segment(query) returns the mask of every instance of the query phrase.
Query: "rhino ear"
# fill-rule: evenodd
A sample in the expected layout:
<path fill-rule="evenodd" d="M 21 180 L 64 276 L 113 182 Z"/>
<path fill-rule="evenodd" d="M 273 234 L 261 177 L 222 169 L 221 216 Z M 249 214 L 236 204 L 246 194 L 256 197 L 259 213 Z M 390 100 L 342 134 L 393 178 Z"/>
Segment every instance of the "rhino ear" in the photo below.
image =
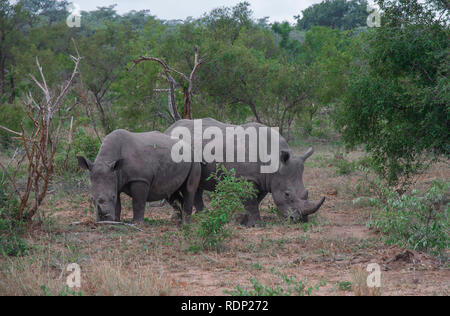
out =
<path fill-rule="evenodd" d="M 314 152 L 314 150 L 311 146 L 305 153 L 300 156 L 300 158 L 304 161 L 306 161 Z"/>
<path fill-rule="evenodd" d="M 82 169 L 89 170 L 89 172 L 92 168 L 92 163 L 87 159 L 81 156 L 77 156 L 78 164 Z"/>
<path fill-rule="evenodd" d="M 111 168 L 115 171 L 116 171 L 122 168 L 124 160 L 125 159 L 120 159 L 116 161 L 111 164 Z"/>
<path fill-rule="evenodd" d="M 290 153 L 287 151 L 281 151 L 280 158 L 281 162 L 284 164 L 285 164 L 289 161 L 290 157 Z"/>

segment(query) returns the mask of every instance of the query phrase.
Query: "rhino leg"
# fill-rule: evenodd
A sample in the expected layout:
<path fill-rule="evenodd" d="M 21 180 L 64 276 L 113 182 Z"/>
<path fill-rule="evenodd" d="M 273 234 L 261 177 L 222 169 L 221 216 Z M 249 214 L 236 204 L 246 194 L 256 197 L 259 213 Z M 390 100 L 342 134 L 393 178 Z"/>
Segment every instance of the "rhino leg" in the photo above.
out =
<path fill-rule="evenodd" d="M 130 185 L 130 190 L 133 202 L 133 222 L 144 222 L 145 208 L 146 204 L 149 190 L 149 186 L 145 183 L 141 182 L 135 182 Z"/>
<path fill-rule="evenodd" d="M 258 193 L 257 197 L 253 199 L 246 201 L 244 204 L 248 214 L 246 214 L 241 222 L 241 224 L 246 226 L 249 227 L 254 227 L 257 223 L 261 221 L 261 219 L 259 209 L 259 205 L 266 195 L 268 193 Z"/>
<path fill-rule="evenodd" d="M 182 209 L 179 205 L 183 203 L 183 199 L 180 193 L 178 192 L 177 192 L 174 194 L 167 200 L 170 205 L 171 205 L 173 209 L 172 220 L 177 221 L 175 222 L 181 223 L 182 219 Z"/>
<path fill-rule="evenodd" d="M 194 163 L 191 168 L 189 176 L 182 190 L 183 200 L 183 212 L 182 216 L 183 218 L 183 222 L 187 223 L 189 222 L 189 218 L 192 213 L 193 205 L 194 207 L 194 202 L 200 180 L 201 174 L 201 165 L 198 163 Z"/>
<path fill-rule="evenodd" d="M 122 210 L 121 203 L 120 194 L 119 192 L 117 199 L 115 211 L 115 220 L 118 222 L 120 222 L 121 214 L 121 208 Z"/>
<path fill-rule="evenodd" d="M 205 206 L 204 204 L 203 197 L 203 190 L 199 189 L 196 193 L 195 195 L 194 204 L 197 211 L 197 213 L 202 212 Z"/>

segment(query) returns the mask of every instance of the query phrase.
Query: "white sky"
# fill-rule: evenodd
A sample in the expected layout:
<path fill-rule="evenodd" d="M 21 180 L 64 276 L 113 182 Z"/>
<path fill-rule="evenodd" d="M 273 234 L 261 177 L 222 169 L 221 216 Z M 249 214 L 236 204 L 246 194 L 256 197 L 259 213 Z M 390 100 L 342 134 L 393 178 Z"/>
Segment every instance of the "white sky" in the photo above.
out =
<path fill-rule="evenodd" d="M 171 0 L 70 0 L 74 3 L 79 5 L 81 10 L 86 11 L 94 10 L 100 6 L 108 6 L 113 4 L 117 4 L 116 9 L 121 14 L 134 10 L 138 11 L 148 9 L 152 15 L 156 15 L 158 18 L 167 20 L 178 19 L 184 19 L 190 16 L 196 18 L 213 9 L 219 7 L 235 5 L 244 0 L 187 0 L 183 1 Z M 251 4 L 251 8 L 256 19 L 269 16 L 271 22 L 278 21 L 284 21 L 295 22 L 294 16 L 299 15 L 301 11 L 313 4 L 322 2 L 324 0 L 246 0 Z"/>

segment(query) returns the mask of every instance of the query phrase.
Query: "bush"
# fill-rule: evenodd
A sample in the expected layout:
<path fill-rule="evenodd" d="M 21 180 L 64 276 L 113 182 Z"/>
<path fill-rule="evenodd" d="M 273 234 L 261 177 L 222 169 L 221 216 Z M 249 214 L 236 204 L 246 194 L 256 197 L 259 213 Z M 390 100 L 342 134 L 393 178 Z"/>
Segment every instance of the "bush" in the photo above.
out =
<path fill-rule="evenodd" d="M 8 193 L 4 185 L 0 185 L 0 255 L 5 256 L 12 256 L 14 257 L 24 255 L 28 252 L 28 243 L 19 236 L 23 234 L 24 224 L 13 219 L 17 216 L 13 216 L 18 207 L 18 203 L 17 199 L 11 198 Z"/>
<path fill-rule="evenodd" d="M 356 167 L 356 164 L 343 158 L 336 158 L 333 160 L 333 164 L 336 168 L 336 174 L 339 175 L 348 175 L 355 171 Z"/>
<path fill-rule="evenodd" d="M 77 155 L 83 156 L 92 161 L 94 161 L 100 148 L 101 144 L 99 140 L 96 136 L 92 136 L 88 134 L 81 128 L 74 131 L 72 143 L 68 153 L 67 151 L 69 144 L 61 142 L 61 146 L 59 151 L 55 156 L 55 172 L 58 174 L 71 173 L 71 174 L 75 173 L 80 172 L 80 168 L 78 166 L 76 158 Z"/>
<path fill-rule="evenodd" d="M 227 225 L 235 213 L 245 211 L 245 209 L 242 201 L 254 197 L 256 194 L 252 183 L 242 178 L 236 178 L 234 170 L 228 170 L 221 164 L 215 173 L 210 176 L 209 180 L 214 179 L 217 183 L 215 191 L 211 193 L 211 201 L 209 206 L 202 212 L 195 214 L 192 218 L 193 224 L 186 224 L 183 228 L 185 238 L 190 244 L 190 251 L 198 251 L 204 249 L 218 249 L 222 246 L 224 241 L 228 240 L 231 236 L 231 230 Z"/>
<path fill-rule="evenodd" d="M 24 111 L 22 106 L 13 104 L 0 104 L 0 125 L 15 131 L 20 132 L 22 120 L 27 115 Z M 7 147 L 13 143 L 12 134 L 7 132 L 0 128 L 0 146 Z"/>
<path fill-rule="evenodd" d="M 396 244 L 416 250 L 425 251 L 434 254 L 439 254 L 448 249 L 449 245 L 449 232 L 450 224 L 448 216 L 450 206 L 449 205 L 448 196 L 450 189 L 450 182 L 442 183 L 435 181 L 425 193 L 414 191 L 410 195 L 405 194 L 401 195 L 390 190 L 383 190 L 386 194 L 386 199 L 374 199 L 371 201 L 378 206 L 378 209 L 368 224 L 369 227 L 380 230 L 385 236 L 383 237 L 388 244 Z"/>
<path fill-rule="evenodd" d="M 363 145 L 372 158 L 375 171 L 392 185 L 408 183 L 410 178 L 425 168 L 430 158 L 434 160 L 450 154 L 448 105 L 450 99 L 448 73 L 450 61 L 449 53 L 448 28 L 443 20 L 439 22 L 427 7 L 437 5 L 438 1 L 428 1 L 407 0 L 403 1 L 378 1 L 384 14 L 382 26 L 364 34 L 360 40 L 365 44 L 354 46 L 361 50 L 350 53 L 355 57 L 350 67 L 344 97 L 335 110 L 334 116 L 345 143 L 350 149 Z"/>

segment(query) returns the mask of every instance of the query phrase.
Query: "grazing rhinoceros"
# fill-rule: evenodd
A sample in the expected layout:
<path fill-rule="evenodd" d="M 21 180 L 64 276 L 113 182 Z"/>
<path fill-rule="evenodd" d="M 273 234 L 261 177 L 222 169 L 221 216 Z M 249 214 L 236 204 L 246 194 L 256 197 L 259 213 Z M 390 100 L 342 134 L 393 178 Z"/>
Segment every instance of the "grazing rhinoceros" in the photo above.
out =
<path fill-rule="evenodd" d="M 77 157 L 79 166 L 90 171 L 93 201 L 97 211 L 97 221 L 120 221 L 121 207 L 120 193 L 124 192 L 132 198 L 134 222 L 143 222 L 146 202 L 158 201 L 164 199 L 173 202 L 178 197 L 182 197 L 184 215 L 191 215 L 195 193 L 199 183 L 201 172 L 201 163 L 181 162 L 176 164 L 171 158 L 171 148 L 177 141 L 164 134 L 158 132 L 138 133 L 132 133 L 125 130 L 115 130 L 104 139 L 94 164 L 83 157 Z"/>
<path fill-rule="evenodd" d="M 264 164 L 258 155 L 257 162 L 250 162 L 250 158 L 242 162 L 230 162 L 227 157 L 221 161 L 228 170 L 234 169 L 237 177 L 242 177 L 254 183 L 257 193 L 257 197 L 244 202 L 248 213 L 241 223 L 248 226 L 253 226 L 260 220 L 259 205 L 267 194 L 271 193 L 277 206 L 286 219 L 308 221 L 308 216 L 316 212 L 324 202 L 325 198 L 315 202 L 308 201 L 308 192 L 304 186 L 302 178 L 304 167 L 304 163 L 313 153 L 312 147 L 300 157 L 292 157 L 286 140 L 275 131 L 274 132 L 279 140 L 279 145 L 273 154 L 277 156 L 279 163 L 273 173 L 261 173 L 261 167 L 268 164 L 266 160 Z M 201 136 L 206 130 L 215 131 L 220 130 L 223 134 L 223 146 L 221 150 L 224 156 L 227 151 L 227 144 L 226 140 L 227 128 L 235 128 L 235 125 L 225 124 L 210 118 L 199 120 L 180 120 L 167 129 L 165 133 L 173 137 L 180 137 L 176 135 L 181 129 L 187 129 L 194 136 L 194 125 L 201 121 Z M 204 207 L 202 195 L 203 190 L 211 191 L 215 189 L 215 182 L 207 179 L 216 169 L 216 161 L 207 161 L 202 164 L 202 172 L 198 191 L 196 195 L 194 204 L 197 210 L 201 211 Z M 265 141 L 268 149 L 273 148 L 268 136 L 260 136 L 259 130 L 263 128 L 268 129 L 268 127 L 258 123 L 250 123 L 241 126 L 245 131 L 249 128 L 256 130 L 258 149 L 261 150 L 260 141 Z M 249 143 L 247 134 L 245 144 L 242 148 L 237 145 L 237 138 L 234 138 L 234 154 L 236 159 L 239 149 L 244 151 L 245 157 L 249 157 Z M 204 148 L 212 138 L 203 137 L 202 143 Z M 191 146 L 195 152 L 195 141 L 191 141 Z M 265 135 L 271 135 L 268 131 Z M 196 135 L 200 134 L 197 129 Z M 206 133 L 209 137 L 211 133 Z"/>

